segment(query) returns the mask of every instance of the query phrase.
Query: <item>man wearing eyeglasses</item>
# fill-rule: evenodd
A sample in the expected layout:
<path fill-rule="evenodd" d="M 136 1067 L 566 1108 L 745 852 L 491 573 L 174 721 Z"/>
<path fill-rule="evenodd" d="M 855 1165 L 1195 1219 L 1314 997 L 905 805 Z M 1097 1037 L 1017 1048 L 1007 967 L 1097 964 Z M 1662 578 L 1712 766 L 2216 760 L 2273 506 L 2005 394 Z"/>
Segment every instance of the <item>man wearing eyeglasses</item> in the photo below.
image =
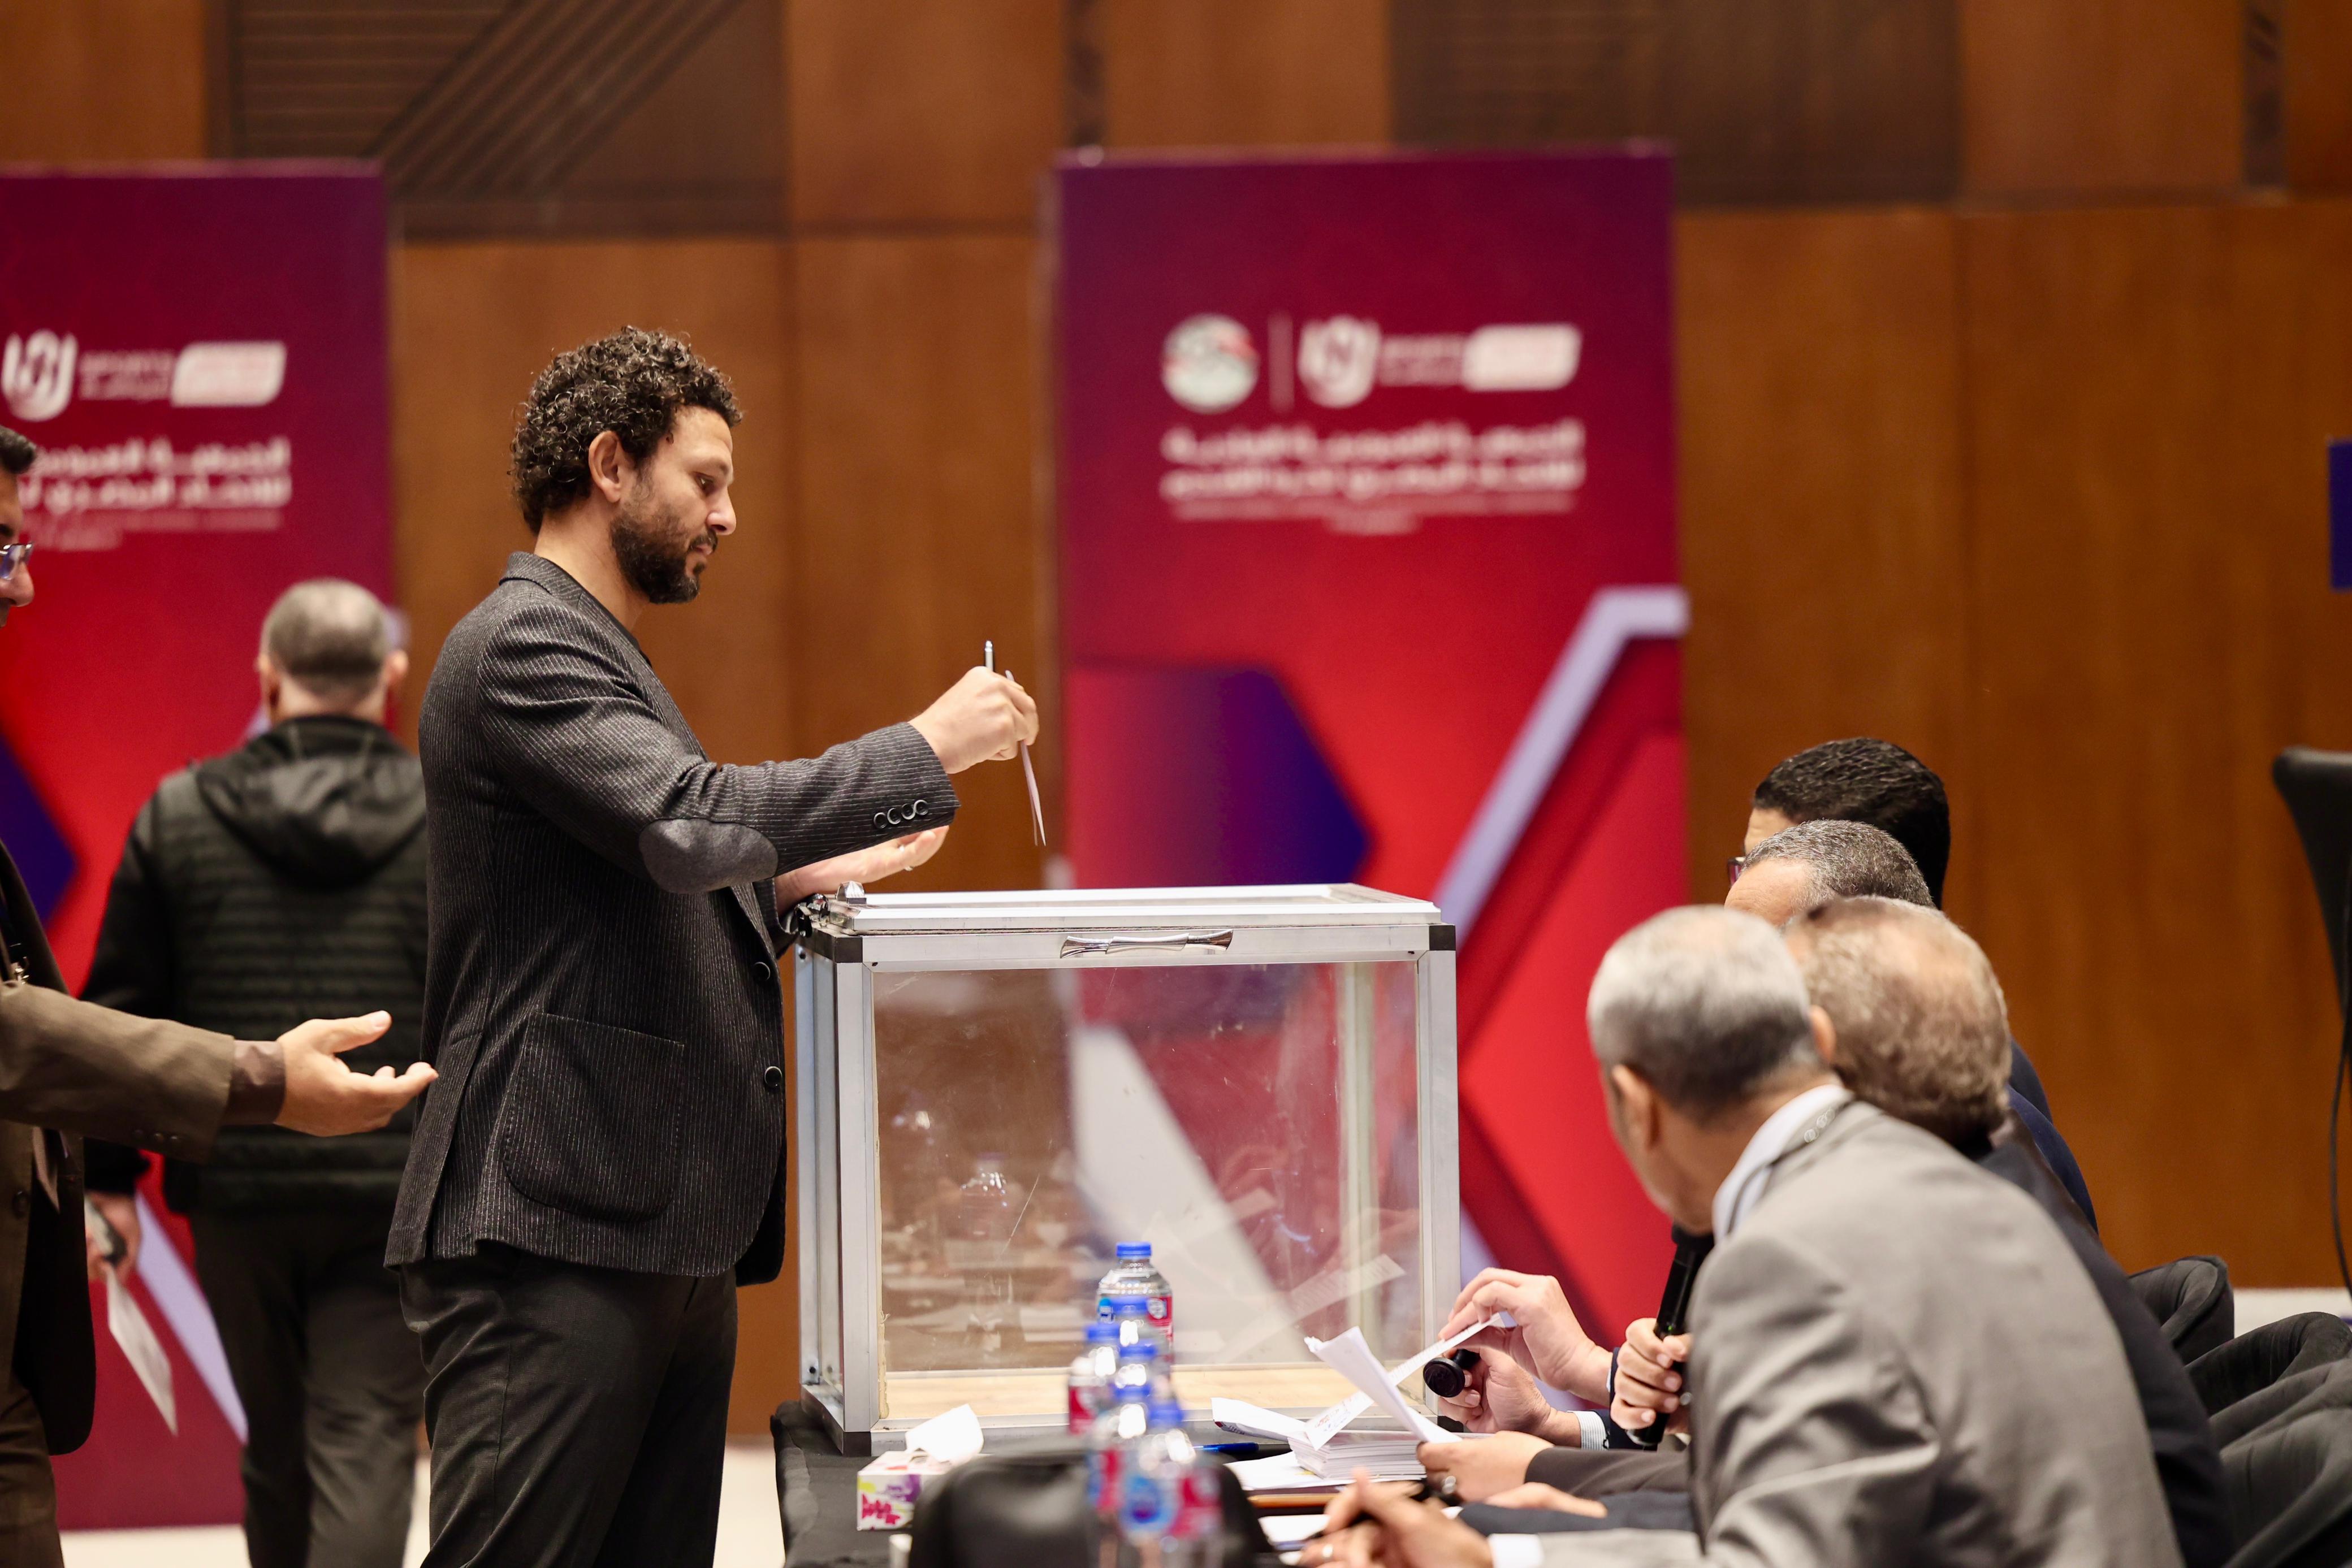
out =
<path fill-rule="evenodd" d="M 55 1568 L 61 1563 L 50 1456 L 78 1448 L 90 1428 L 94 1392 L 94 1351 L 86 1286 L 81 1138 L 86 1134 L 143 1146 L 185 1159 L 206 1159 L 223 1125 L 271 1124 L 324 1136 L 380 1128 L 434 1078 L 422 1063 L 401 1075 L 352 1073 L 337 1056 L 383 1035 L 389 1015 L 304 1023 L 270 1042 L 251 1041 L 83 1003 L 68 995 L 30 895 L 4 846 L 0 847 L 0 1347 L 8 1353 L 0 1362 L 0 1563 L 14 1568 Z M 0 426 L 0 621 L 32 603 L 34 588 L 18 481 L 39 455 L 30 440 Z"/>

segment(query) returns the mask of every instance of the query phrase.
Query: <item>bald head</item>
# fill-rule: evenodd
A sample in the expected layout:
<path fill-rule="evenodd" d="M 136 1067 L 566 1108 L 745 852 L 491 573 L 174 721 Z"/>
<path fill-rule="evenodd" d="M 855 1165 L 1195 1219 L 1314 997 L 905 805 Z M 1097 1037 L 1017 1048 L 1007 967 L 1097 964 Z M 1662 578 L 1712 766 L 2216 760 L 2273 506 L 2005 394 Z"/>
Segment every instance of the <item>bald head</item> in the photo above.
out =
<path fill-rule="evenodd" d="M 381 602 L 364 588 L 342 580 L 318 579 L 295 585 L 279 597 L 265 620 L 258 668 L 271 720 L 331 713 L 382 720 L 389 696 L 406 669 L 406 655 L 393 647 L 389 615 Z"/>
<path fill-rule="evenodd" d="M 1968 935 L 1935 910 L 1877 896 L 1833 901 L 1802 915 L 1786 934 L 1812 1003 L 1826 1013 L 1833 1030 L 1834 1069 L 1859 1097 L 1953 1144 L 1990 1135 L 2004 1121 L 2011 1047 L 2003 995 L 1984 953 Z"/>
<path fill-rule="evenodd" d="M 1725 902 L 1727 907 L 1751 914 L 1779 927 L 1838 898 L 1888 898 L 1920 906 L 1933 906 L 1927 886 L 1916 864 L 1899 841 L 1883 831 L 1864 823 L 1837 819 L 1799 823 L 1759 842 L 1747 856 Z"/>

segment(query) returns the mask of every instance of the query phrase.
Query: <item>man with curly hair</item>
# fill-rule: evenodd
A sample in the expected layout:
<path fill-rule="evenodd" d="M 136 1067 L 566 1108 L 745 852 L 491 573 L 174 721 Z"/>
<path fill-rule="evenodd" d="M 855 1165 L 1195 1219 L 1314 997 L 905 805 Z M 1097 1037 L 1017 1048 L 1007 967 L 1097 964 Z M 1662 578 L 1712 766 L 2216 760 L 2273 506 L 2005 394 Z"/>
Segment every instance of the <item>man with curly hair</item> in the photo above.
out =
<path fill-rule="evenodd" d="M 420 709 L 430 885 L 424 1046 L 447 1086 L 425 1101 L 394 1218 L 387 1261 L 401 1269 L 404 1316 L 424 1343 L 433 1463 L 431 1564 L 709 1564 L 715 1545 L 738 1283 L 774 1279 L 783 1256 L 785 1120 L 780 913 L 811 894 L 907 870 L 934 853 L 958 805 L 950 777 L 1035 737 L 1034 703 L 1010 679 L 974 668 L 920 715 L 805 760 L 733 767 L 710 762 L 632 634 L 648 606 L 690 601 L 721 542 L 734 532 L 733 395 L 725 378 L 675 338 L 631 329 L 557 356 L 531 386 L 512 445 L 514 490 L 536 541 L 445 643 Z"/>

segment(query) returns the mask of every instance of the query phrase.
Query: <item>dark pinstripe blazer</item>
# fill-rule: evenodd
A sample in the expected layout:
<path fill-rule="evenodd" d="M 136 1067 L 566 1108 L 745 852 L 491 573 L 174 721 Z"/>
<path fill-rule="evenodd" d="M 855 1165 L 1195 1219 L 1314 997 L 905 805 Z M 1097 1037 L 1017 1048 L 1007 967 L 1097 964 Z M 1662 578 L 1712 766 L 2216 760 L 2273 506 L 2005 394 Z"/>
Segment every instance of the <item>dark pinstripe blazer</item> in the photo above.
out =
<path fill-rule="evenodd" d="M 635 642 L 569 573 L 535 555 L 514 554 L 498 588 L 453 630 L 438 658 L 419 714 L 429 859 L 425 1051 L 440 1073 L 423 1103 L 390 1238 L 389 1263 L 470 1254 L 483 1239 L 583 1264 L 672 1274 L 769 1280 L 781 1268 L 785 1128 L 778 926 L 768 879 L 780 871 L 861 848 L 903 831 L 890 819 L 945 823 L 958 802 L 934 753 L 911 726 L 893 726 L 808 760 L 741 767 L 711 764 Z"/>

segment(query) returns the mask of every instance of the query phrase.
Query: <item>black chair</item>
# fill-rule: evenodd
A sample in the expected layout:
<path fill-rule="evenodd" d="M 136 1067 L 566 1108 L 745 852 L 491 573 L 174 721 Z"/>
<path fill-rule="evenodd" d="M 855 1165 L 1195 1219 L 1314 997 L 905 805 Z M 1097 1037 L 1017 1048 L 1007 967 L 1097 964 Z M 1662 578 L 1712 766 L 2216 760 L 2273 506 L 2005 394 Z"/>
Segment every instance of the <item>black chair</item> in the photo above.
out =
<path fill-rule="evenodd" d="M 2188 1372 L 2210 1416 L 2270 1387 L 2284 1378 L 2352 1356 L 2352 1326 L 2332 1313 L 2312 1312 L 2290 1316 L 2253 1329 L 2194 1359 Z"/>
<path fill-rule="evenodd" d="M 2352 1291 L 2352 1265 L 2347 1262 L 2340 1210 L 2337 1164 L 2338 1120 L 2352 1067 L 2352 955 L 2347 955 L 2347 904 L 2352 904 L 2352 754 L 2291 747 L 2273 761 L 2273 780 L 2296 825 L 2318 898 L 2330 949 L 2345 1030 L 2330 1090 L 2328 1188 L 2332 1231 L 2341 1278 Z"/>
<path fill-rule="evenodd" d="M 2211 1428 L 2217 1447 L 2226 1449 L 2231 1444 L 2272 1432 L 2324 1407 L 2352 1407 L 2352 1360 L 2313 1367 L 2280 1379 L 2271 1385 L 2224 1407 L 2211 1416 Z"/>
<path fill-rule="evenodd" d="M 2185 1364 L 2226 1343 L 2234 1336 L 2234 1300 L 2226 1263 L 2217 1256 L 2193 1256 L 2130 1275 L 2130 1283 Z"/>
<path fill-rule="evenodd" d="M 2352 888 L 2352 753 L 2321 751 L 2306 747 L 2290 747 L 2274 759 L 2273 782 L 2288 809 L 2302 841 L 2330 947 L 2340 1000 L 2347 995 L 2345 942 L 2347 888 Z"/>
<path fill-rule="evenodd" d="M 2352 1407 L 2318 1410 L 2286 1426 L 2235 1444 L 2223 1452 L 2225 1488 L 2241 1546 L 2229 1561 L 2229 1568 L 2341 1568 L 2352 1560 Z"/>

